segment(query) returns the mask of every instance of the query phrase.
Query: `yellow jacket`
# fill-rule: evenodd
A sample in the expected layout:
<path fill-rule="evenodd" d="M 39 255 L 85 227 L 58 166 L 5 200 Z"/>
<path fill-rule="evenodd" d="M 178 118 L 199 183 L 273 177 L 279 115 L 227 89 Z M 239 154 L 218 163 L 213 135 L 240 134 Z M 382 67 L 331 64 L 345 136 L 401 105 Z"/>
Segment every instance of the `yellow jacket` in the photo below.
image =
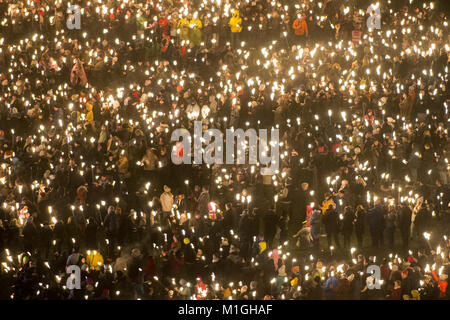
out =
<path fill-rule="evenodd" d="M 242 31 L 242 20 L 239 15 L 239 11 L 235 10 L 233 13 L 232 17 L 230 19 L 229 24 L 231 28 L 231 32 L 236 33 L 238 33 Z"/>
<path fill-rule="evenodd" d="M 180 36 L 181 40 L 188 40 L 189 25 L 189 21 L 187 19 L 183 18 L 182 18 L 178 21 L 177 28 L 179 31 Z"/>
<path fill-rule="evenodd" d="M 226 299 L 231 296 L 231 292 L 230 288 L 226 288 L 223 292 L 223 298 Z"/>
<path fill-rule="evenodd" d="M 260 253 L 264 252 L 267 248 L 267 245 L 265 241 L 260 241 L 262 242 L 259 242 Z"/>
<path fill-rule="evenodd" d="M 103 265 L 104 264 L 104 260 L 102 256 L 98 251 L 95 250 L 93 251 L 88 252 L 88 255 L 86 259 L 86 262 L 91 269 L 99 271 Z"/>
<path fill-rule="evenodd" d="M 93 122 L 94 118 L 93 111 L 92 112 L 93 108 L 93 105 L 89 103 L 88 106 L 88 112 L 86 116 L 86 120 L 89 122 Z"/>
<path fill-rule="evenodd" d="M 187 27 L 189 25 L 189 21 L 188 20 L 184 18 L 180 18 L 178 21 L 177 26 L 177 28 Z"/>
<path fill-rule="evenodd" d="M 293 287 L 298 285 L 298 277 L 296 277 L 292 279 L 290 283 L 291 283 L 291 287 L 292 285 Z"/>
<path fill-rule="evenodd" d="M 321 208 L 323 215 L 325 212 L 331 204 L 334 206 L 336 206 L 333 200 L 332 199 L 331 197 L 329 200 L 325 200 L 322 202 L 322 206 Z"/>
<path fill-rule="evenodd" d="M 199 29 L 203 28 L 202 27 L 202 24 L 200 20 L 198 18 L 196 19 L 194 18 L 189 21 L 189 27 L 193 28 L 196 27 Z"/>

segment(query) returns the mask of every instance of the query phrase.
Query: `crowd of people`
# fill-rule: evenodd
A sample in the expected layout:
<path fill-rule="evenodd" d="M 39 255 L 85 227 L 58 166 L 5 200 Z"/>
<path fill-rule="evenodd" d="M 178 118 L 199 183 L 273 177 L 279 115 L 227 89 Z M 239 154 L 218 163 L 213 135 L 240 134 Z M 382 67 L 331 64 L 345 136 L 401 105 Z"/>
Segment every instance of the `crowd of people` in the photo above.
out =
<path fill-rule="evenodd" d="M 424 1 L 379 1 L 380 27 L 369 29 L 366 20 L 376 18 L 367 1 L 346 0 L 300 1 L 229 0 L 193 1 L 179 0 L 71 1 L 80 11 L 69 10 L 62 0 L 0 0 L 0 231 L 0 299 L 296 299 L 379 299 L 410 300 L 449 299 L 450 219 L 448 112 L 448 71 L 450 44 L 445 3 Z M 260 175 L 261 164 L 173 164 L 172 155 L 176 146 L 170 134 L 180 128 L 192 133 L 194 121 L 202 121 L 203 130 L 232 128 L 279 129 L 279 169 L 272 175 Z M 380 277 L 367 271 L 374 265 L 380 267 Z M 81 268 L 79 280 L 73 266 Z"/>

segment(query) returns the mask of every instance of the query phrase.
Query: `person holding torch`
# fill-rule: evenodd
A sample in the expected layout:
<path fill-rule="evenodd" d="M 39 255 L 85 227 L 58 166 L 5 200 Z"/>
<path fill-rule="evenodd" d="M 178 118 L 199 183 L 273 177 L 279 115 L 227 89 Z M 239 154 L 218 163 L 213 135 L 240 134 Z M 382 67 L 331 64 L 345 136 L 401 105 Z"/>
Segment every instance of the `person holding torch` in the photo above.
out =
<path fill-rule="evenodd" d="M 234 49 L 238 45 L 239 36 L 242 31 L 242 19 L 239 15 L 239 11 L 238 10 L 234 10 L 231 18 L 230 19 L 229 23 L 231 31 L 231 44 Z"/>
<path fill-rule="evenodd" d="M 295 35 L 298 40 L 298 42 L 304 43 L 305 40 L 308 36 L 308 27 L 306 21 L 306 16 L 303 12 L 303 14 L 298 13 L 296 21 L 295 19 L 292 26 L 293 27 Z"/>

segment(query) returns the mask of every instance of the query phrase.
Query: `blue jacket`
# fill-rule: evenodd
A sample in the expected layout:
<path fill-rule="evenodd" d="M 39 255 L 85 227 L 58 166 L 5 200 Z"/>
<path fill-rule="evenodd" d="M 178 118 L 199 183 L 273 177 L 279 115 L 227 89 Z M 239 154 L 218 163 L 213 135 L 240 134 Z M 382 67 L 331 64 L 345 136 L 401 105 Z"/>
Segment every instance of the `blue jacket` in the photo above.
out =
<path fill-rule="evenodd" d="M 325 297 L 328 300 L 332 300 L 336 299 L 336 290 L 338 285 L 338 281 L 336 277 L 334 276 L 332 277 L 330 277 L 326 280 L 324 285 Z"/>

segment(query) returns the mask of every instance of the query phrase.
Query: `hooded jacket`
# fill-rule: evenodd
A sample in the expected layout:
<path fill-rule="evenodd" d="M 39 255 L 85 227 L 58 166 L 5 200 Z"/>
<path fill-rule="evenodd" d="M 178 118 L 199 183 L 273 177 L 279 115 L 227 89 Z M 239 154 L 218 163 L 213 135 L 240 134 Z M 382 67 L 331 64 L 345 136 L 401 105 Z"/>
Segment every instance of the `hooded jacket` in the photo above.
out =
<path fill-rule="evenodd" d="M 242 18 L 240 18 L 238 9 L 233 12 L 232 18 L 231 16 L 229 23 L 231 30 L 232 33 L 240 33 L 242 30 Z"/>
<path fill-rule="evenodd" d="M 306 21 L 306 19 L 302 18 L 298 19 L 296 19 L 293 24 L 293 28 L 296 35 L 300 35 L 301 36 L 305 35 L 308 36 L 308 29 Z"/>

